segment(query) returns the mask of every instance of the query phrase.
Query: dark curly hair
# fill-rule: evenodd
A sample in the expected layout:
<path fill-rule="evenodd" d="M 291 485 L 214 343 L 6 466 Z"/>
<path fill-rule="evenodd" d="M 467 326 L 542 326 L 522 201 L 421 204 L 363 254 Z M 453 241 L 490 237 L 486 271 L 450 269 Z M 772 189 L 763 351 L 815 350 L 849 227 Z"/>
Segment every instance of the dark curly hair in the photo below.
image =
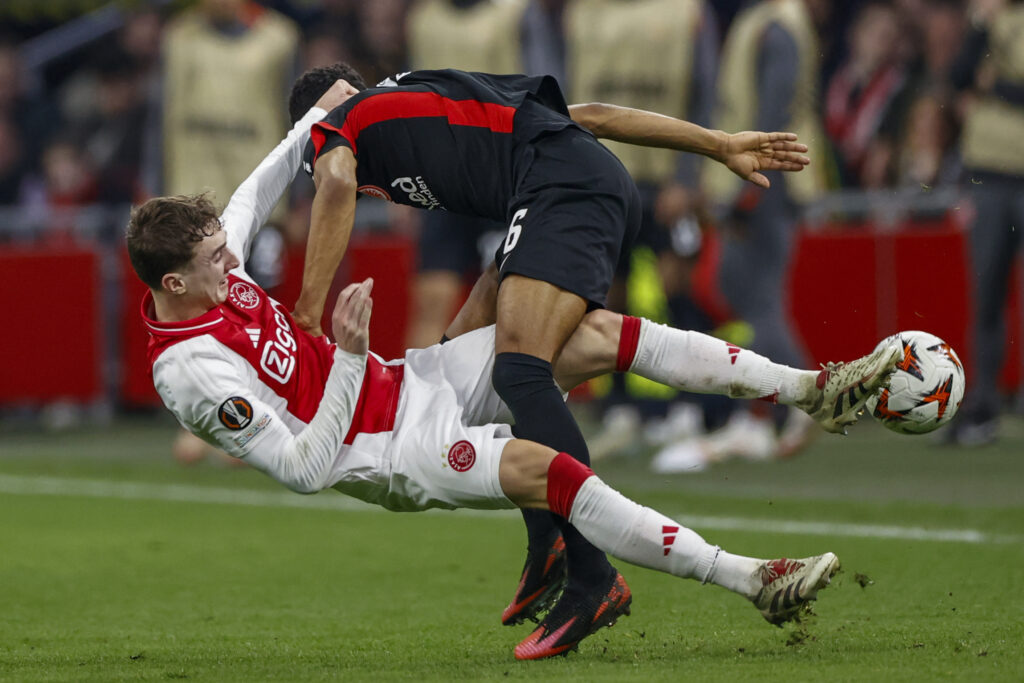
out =
<path fill-rule="evenodd" d="M 162 279 L 165 274 L 183 269 L 193 258 L 196 245 L 206 237 L 214 234 L 221 228 L 217 210 L 206 194 L 188 196 L 184 195 L 154 198 L 131 210 L 126 236 L 129 259 L 136 274 L 151 289 L 160 289 Z"/>
<path fill-rule="evenodd" d="M 359 72 L 345 62 L 339 62 L 332 65 L 319 67 L 311 69 L 298 78 L 292 87 L 289 99 L 289 112 L 292 124 L 302 118 L 317 101 L 337 80 L 342 79 L 347 81 L 355 88 L 361 91 L 366 89 L 366 84 Z"/>

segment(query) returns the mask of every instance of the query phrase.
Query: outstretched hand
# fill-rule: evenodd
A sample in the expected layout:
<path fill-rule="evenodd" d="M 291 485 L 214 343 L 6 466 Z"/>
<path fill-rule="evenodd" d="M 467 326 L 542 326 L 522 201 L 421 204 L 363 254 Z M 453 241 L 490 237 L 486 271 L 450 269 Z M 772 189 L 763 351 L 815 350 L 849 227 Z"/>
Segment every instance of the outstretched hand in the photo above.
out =
<path fill-rule="evenodd" d="M 719 160 L 738 176 L 764 188 L 769 188 L 770 182 L 760 171 L 774 170 L 796 172 L 802 170 L 811 160 L 803 154 L 807 152 L 807 146 L 796 142 L 798 136 L 793 133 L 776 132 L 770 133 L 747 131 L 726 136 Z"/>
<path fill-rule="evenodd" d="M 332 317 L 332 328 L 338 347 L 347 352 L 364 356 L 368 350 L 369 325 L 372 309 L 372 299 L 370 295 L 373 285 L 372 277 L 360 283 L 352 283 L 345 287 L 339 295 Z"/>

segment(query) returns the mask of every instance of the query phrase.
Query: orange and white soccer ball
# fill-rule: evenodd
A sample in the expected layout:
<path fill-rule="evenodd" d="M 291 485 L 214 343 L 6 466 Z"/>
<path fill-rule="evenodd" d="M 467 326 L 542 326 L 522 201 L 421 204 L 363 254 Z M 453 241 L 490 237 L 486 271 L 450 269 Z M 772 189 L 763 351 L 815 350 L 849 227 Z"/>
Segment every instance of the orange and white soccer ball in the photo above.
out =
<path fill-rule="evenodd" d="M 864 408 L 890 430 L 904 434 L 921 434 L 930 432 L 950 421 L 959 409 L 965 390 L 965 375 L 961 361 L 951 346 L 935 335 L 921 331 L 904 331 L 886 338 L 877 346 L 899 345 L 902 354 L 889 385 L 868 399 Z"/>

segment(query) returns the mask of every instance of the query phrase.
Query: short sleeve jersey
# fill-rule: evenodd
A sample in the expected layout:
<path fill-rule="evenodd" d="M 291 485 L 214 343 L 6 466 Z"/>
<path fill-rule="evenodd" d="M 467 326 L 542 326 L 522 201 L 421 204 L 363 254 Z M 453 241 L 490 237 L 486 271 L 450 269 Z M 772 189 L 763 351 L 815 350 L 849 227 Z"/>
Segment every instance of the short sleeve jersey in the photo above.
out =
<path fill-rule="evenodd" d="M 544 133 L 575 126 L 557 82 L 549 76 L 496 75 L 450 70 L 408 72 L 353 96 L 313 126 L 303 159 L 303 168 L 311 174 L 319 156 L 338 146 L 348 146 L 356 157 L 358 191 L 364 194 L 425 209 L 437 209 L 505 221 L 508 202 L 515 193 L 516 178 L 523 148 Z"/>

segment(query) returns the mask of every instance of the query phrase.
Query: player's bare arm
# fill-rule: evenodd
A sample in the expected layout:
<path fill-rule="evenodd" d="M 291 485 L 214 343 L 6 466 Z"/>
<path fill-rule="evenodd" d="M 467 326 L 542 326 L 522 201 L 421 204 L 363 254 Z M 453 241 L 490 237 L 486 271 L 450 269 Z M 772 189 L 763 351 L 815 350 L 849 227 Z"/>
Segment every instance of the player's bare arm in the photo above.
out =
<path fill-rule="evenodd" d="M 497 266 L 492 262 L 479 277 L 466 301 L 460 309 L 454 319 L 445 332 L 445 336 L 450 339 L 496 322 L 497 294 L 499 284 Z"/>
<path fill-rule="evenodd" d="M 732 134 L 716 130 L 710 130 L 693 123 L 651 112 L 603 103 L 572 104 L 569 108 L 571 118 L 598 137 L 641 146 L 659 147 L 701 154 L 722 163 L 740 177 L 762 187 L 771 185 L 761 171 L 774 170 L 794 172 L 802 170 L 811 160 L 805 156 L 807 146 L 797 142 L 797 134 L 782 132 L 769 133 L 749 131 Z"/>
<path fill-rule="evenodd" d="M 353 227 L 357 194 L 356 159 L 348 147 L 337 147 L 323 154 L 317 162 L 314 173 L 316 192 L 312 205 L 311 224 L 307 245 L 302 287 L 293 315 L 296 322 L 301 328 L 317 336 L 321 335 L 320 324 L 327 295 L 337 269 L 346 251 Z"/>

